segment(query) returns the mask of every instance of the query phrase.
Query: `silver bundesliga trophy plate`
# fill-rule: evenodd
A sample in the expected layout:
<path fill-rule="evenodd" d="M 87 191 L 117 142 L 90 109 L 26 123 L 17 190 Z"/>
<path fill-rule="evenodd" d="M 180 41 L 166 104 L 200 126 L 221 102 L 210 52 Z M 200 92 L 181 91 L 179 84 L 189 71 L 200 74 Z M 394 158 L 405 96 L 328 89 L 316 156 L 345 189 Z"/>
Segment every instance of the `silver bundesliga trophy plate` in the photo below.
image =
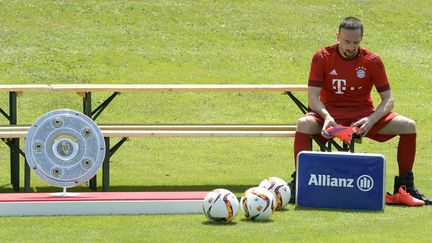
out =
<path fill-rule="evenodd" d="M 72 196 L 75 194 L 70 193 L 66 193 L 66 188 L 75 187 L 89 180 L 96 175 L 97 171 L 104 161 L 105 153 L 105 144 L 103 136 L 99 128 L 94 121 L 84 114 L 72 110 L 64 109 L 49 112 L 37 119 L 31 127 L 27 135 L 25 147 L 27 163 L 32 170 L 43 180 L 55 186 L 63 188 L 63 193 L 54 194 L 54 196 Z"/>

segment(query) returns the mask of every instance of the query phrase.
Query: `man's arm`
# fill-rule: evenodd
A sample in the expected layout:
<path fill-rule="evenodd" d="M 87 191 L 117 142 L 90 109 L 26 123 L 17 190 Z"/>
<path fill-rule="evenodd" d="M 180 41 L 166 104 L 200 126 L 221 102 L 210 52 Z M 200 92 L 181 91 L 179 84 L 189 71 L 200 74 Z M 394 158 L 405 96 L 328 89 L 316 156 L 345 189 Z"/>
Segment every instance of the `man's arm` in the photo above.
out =
<path fill-rule="evenodd" d="M 317 87 L 309 86 L 308 89 L 308 101 L 310 108 L 324 119 L 324 122 L 322 130 L 323 131 L 330 127 L 337 126 L 337 124 L 334 120 L 333 118 L 326 109 L 324 105 L 321 101 L 319 97 L 320 97 L 321 87 Z M 331 138 L 327 133 L 321 132 L 322 135 L 326 138 Z"/>
<path fill-rule="evenodd" d="M 357 133 L 361 135 L 362 136 L 366 136 L 369 131 L 373 126 L 376 122 L 392 111 L 392 110 L 394 106 L 394 102 L 391 90 L 388 90 L 384 91 L 379 93 L 379 94 L 381 98 L 381 102 L 378 106 L 376 110 L 369 116 L 361 119 L 352 124 L 352 126 L 360 127 Z"/>

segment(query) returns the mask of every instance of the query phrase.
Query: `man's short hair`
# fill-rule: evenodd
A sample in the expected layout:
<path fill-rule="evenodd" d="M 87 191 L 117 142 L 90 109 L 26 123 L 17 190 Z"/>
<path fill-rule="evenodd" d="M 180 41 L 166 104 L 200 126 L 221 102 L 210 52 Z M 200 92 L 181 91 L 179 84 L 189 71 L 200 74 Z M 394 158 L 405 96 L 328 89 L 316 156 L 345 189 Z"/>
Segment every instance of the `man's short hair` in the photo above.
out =
<path fill-rule="evenodd" d="M 339 27 L 339 33 L 342 28 L 344 29 L 351 30 L 360 30 L 361 32 L 361 36 L 363 36 L 363 25 L 361 21 L 358 18 L 354 17 L 346 17 L 340 22 Z"/>

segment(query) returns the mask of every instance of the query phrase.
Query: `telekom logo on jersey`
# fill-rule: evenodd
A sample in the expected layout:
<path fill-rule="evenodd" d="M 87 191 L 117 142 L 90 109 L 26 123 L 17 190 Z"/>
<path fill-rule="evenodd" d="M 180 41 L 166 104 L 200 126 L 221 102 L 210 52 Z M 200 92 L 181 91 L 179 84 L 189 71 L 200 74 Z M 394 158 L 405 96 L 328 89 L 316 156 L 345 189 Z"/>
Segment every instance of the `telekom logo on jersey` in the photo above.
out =
<path fill-rule="evenodd" d="M 333 79 L 332 82 L 333 90 L 336 90 L 335 94 L 344 94 L 344 92 L 342 92 L 346 90 L 346 80 L 344 79 Z"/>

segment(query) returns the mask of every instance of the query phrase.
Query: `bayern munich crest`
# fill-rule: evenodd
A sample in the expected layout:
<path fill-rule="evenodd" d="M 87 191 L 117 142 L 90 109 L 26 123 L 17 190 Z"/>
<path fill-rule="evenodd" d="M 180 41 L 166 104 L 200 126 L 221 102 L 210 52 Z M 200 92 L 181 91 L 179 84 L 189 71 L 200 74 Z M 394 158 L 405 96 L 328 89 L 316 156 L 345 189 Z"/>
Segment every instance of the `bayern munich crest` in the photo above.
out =
<path fill-rule="evenodd" d="M 357 69 L 356 67 L 356 76 L 359 78 L 364 78 L 366 74 L 366 68 L 362 67 L 358 67 Z"/>

